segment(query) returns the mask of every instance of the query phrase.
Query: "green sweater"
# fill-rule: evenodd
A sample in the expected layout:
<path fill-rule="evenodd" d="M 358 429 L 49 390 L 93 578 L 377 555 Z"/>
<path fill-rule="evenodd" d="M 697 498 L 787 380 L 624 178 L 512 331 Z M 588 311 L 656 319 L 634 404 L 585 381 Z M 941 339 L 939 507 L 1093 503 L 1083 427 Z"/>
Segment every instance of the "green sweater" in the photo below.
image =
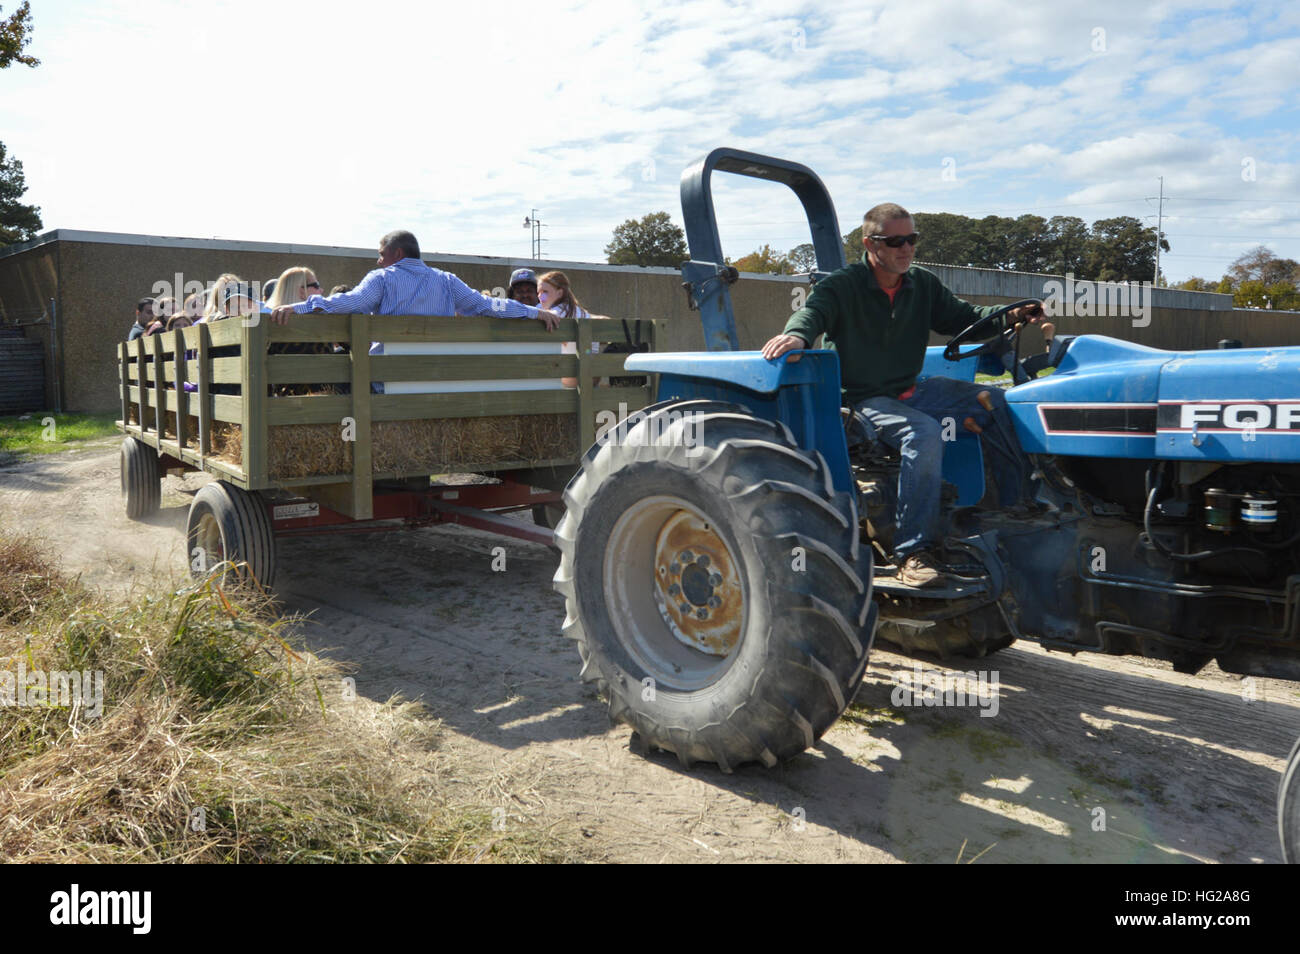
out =
<path fill-rule="evenodd" d="M 975 306 L 954 296 L 931 271 L 913 265 L 906 274 L 892 304 L 865 260 L 838 270 L 816 284 L 804 307 L 791 316 L 783 332 L 800 337 L 810 344 L 821 334 L 826 334 L 826 347 L 839 352 L 844 396 L 848 404 L 883 395 L 895 397 L 912 387 L 922 367 L 931 331 L 953 335 L 999 306 Z"/>

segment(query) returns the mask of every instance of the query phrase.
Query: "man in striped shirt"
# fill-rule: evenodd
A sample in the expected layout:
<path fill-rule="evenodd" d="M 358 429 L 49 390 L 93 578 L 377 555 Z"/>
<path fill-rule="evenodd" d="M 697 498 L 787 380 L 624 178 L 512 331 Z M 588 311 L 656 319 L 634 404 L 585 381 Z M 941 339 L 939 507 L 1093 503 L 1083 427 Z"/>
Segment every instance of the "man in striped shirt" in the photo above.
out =
<path fill-rule="evenodd" d="M 271 321 L 286 325 L 290 315 L 318 311 L 340 314 L 417 315 L 439 316 L 470 315 L 538 319 L 551 331 L 557 326 L 560 317 L 552 312 L 510 300 L 488 297 L 472 289 L 453 274 L 428 266 L 421 261 L 418 243 L 414 235 L 406 231 L 392 231 L 379 240 L 378 268 L 368 273 L 353 290 L 326 297 L 316 294 L 299 303 L 278 307 L 271 313 Z"/>

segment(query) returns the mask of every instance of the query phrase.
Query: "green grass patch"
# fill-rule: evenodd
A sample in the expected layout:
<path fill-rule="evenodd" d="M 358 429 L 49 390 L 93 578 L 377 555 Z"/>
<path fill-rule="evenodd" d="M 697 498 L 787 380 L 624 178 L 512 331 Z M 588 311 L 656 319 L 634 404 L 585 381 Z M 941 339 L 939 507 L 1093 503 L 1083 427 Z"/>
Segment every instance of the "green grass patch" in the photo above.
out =
<path fill-rule="evenodd" d="M 982 762 L 989 758 L 997 759 L 1009 750 L 1022 747 L 1020 742 L 1014 738 L 994 731 L 969 725 L 962 720 L 941 716 L 936 713 L 925 720 L 926 729 L 929 737 L 952 739 L 966 745 L 977 761 Z"/>
<path fill-rule="evenodd" d="M 117 418 L 115 413 L 99 414 L 55 414 L 51 412 L 33 412 L 25 415 L 0 417 L 0 459 L 21 454 L 42 454 L 66 450 L 81 442 L 113 436 L 118 433 L 114 423 Z"/>
<path fill-rule="evenodd" d="M 421 706 L 398 699 L 377 703 L 347 683 L 341 665 L 308 653 L 297 640 L 298 620 L 279 616 L 268 600 L 238 597 L 211 580 L 122 602 L 109 600 L 61 577 L 29 540 L 0 536 L 0 862 L 295 862 L 564 861 L 580 859 L 581 835 L 533 820 L 500 790 L 500 781 L 466 783 L 467 770 L 439 752 L 439 727 Z M 48 687 L 61 675 L 89 673 L 74 695 L 32 694 L 36 672 Z M 20 694 L 19 672 L 28 680 Z"/>
<path fill-rule="evenodd" d="M 904 711 L 887 707 L 861 705 L 854 703 L 849 706 L 841 716 L 841 720 L 870 729 L 882 725 L 904 725 L 906 720 Z"/>
<path fill-rule="evenodd" d="M 996 376 L 980 373 L 975 374 L 975 382 L 979 384 L 992 384 L 1004 388 L 1011 388 L 1013 381 L 1009 371 L 999 376 Z M 1045 367 L 1038 372 L 1037 377 L 1042 378 L 1052 375 L 1056 369 L 1052 367 Z"/>

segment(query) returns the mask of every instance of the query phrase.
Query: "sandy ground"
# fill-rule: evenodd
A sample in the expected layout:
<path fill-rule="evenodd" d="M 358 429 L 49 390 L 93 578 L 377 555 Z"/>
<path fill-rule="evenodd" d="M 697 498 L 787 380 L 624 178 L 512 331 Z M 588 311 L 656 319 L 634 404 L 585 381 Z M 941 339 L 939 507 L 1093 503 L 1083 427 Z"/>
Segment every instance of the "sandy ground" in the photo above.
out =
<path fill-rule="evenodd" d="M 996 673 L 1000 684 L 997 715 L 984 717 L 979 707 L 894 707 L 895 672 L 912 672 L 914 660 L 878 649 L 854 706 L 814 749 L 772 771 L 750 765 L 728 776 L 707 765 L 684 772 L 670 754 L 644 752 L 625 726 L 610 727 L 604 704 L 577 679 L 577 651 L 559 634 L 564 602 L 550 587 L 557 557 L 546 548 L 454 527 L 280 540 L 277 590 L 287 609 L 311 615 L 304 631 L 311 647 L 355 664 L 356 692 L 381 701 L 396 693 L 423 700 L 444 723 L 443 751 L 460 760 L 460 784 L 489 792 L 509 825 L 523 821 L 581 832 L 583 854 L 594 860 L 644 861 L 1095 862 L 1279 862 L 1274 799 L 1284 759 L 1300 731 L 1300 685 L 1260 678 L 1249 684 L 1215 670 L 1188 677 L 1137 659 L 1051 654 L 1025 643 L 967 667 Z M 0 520 L 41 534 L 69 572 L 107 590 L 129 591 L 149 581 L 183 581 L 183 531 L 189 499 L 207 477 L 166 478 L 162 513 L 144 524 L 126 520 L 120 501 L 116 441 L 29 460 L 0 470 Z M 496 546 L 506 548 L 506 569 L 491 570 Z"/>

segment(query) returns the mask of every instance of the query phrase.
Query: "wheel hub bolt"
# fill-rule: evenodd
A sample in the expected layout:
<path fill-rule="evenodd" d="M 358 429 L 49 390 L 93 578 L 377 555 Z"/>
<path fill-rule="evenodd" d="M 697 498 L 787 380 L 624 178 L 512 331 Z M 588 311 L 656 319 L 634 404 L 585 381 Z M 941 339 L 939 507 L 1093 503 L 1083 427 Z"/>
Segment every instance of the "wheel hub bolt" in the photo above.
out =
<path fill-rule="evenodd" d="M 716 596 L 710 596 L 707 602 L 708 607 L 716 609 L 721 605 L 721 600 Z"/>
<path fill-rule="evenodd" d="M 684 602 L 680 604 L 679 609 L 683 614 L 690 615 L 690 605 Z"/>
<path fill-rule="evenodd" d="M 697 618 L 701 620 L 706 620 L 708 616 L 708 612 L 705 608 L 700 608 L 696 613 Z"/>
<path fill-rule="evenodd" d="M 713 587 L 717 587 L 722 584 L 723 580 L 722 576 L 717 573 L 710 574 L 709 581 Z"/>
<path fill-rule="evenodd" d="M 680 586 L 676 583 L 672 583 L 668 588 L 669 595 L 673 596 L 677 596 L 680 594 L 681 590 Z"/>
<path fill-rule="evenodd" d="M 707 568 L 710 563 L 710 559 L 707 553 L 699 556 L 698 560 L 696 561 L 701 568 Z"/>
<path fill-rule="evenodd" d="M 679 563 L 674 561 L 669 567 L 669 572 L 674 575 L 678 575 L 681 571 L 681 567 Z"/>
<path fill-rule="evenodd" d="M 692 552 L 687 549 L 680 554 L 679 558 L 682 563 L 687 564 L 693 562 L 694 556 Z"/>

